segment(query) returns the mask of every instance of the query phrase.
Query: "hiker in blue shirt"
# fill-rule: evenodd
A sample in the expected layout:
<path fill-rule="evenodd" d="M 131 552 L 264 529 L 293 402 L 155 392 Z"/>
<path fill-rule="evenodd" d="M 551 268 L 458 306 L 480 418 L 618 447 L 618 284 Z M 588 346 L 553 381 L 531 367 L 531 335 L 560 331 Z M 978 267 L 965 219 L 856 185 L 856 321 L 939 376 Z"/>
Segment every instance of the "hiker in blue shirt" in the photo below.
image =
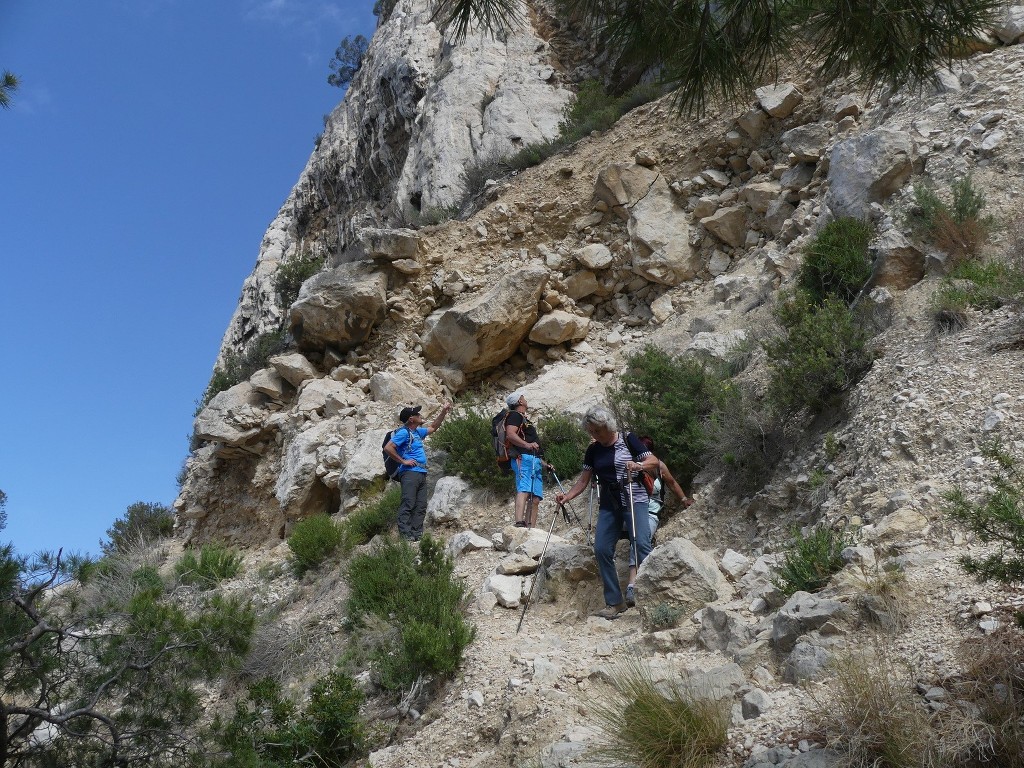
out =
<path fill-rule="evenodd" d="M 401 485 L 401 500 L 397 515 L 399 534 L 408 541 L 419 541 L 423 534 L 423 526 L 427 502 L 427 460 L 423 442 L 424 438 L 439 428 L 452 408 L 451 403 L 446 403 L 429 427 L 423 427 L 424 420 L 420 414 L 422 406 L 403 408 L 399 416 L 403 426 L 393 432 L 391 439 L 383 449 L 403 466 L 399 471 L 399 481 Z"/>

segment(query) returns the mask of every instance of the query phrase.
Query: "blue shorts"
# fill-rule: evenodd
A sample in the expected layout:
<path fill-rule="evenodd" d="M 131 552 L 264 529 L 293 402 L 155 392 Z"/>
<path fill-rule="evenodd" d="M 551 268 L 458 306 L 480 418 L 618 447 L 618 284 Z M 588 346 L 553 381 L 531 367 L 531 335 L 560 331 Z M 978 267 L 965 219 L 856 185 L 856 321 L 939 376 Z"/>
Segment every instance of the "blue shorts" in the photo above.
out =
<path fill-rule="evenodd" d="M 522 493 L 530 493 L 538 498 L 543 498 L 542 480 L 543 466 L 542 460 L 538 457 L 530 455 L 523 455 L 510 461 L 516 475 L 516 491 Z"/>

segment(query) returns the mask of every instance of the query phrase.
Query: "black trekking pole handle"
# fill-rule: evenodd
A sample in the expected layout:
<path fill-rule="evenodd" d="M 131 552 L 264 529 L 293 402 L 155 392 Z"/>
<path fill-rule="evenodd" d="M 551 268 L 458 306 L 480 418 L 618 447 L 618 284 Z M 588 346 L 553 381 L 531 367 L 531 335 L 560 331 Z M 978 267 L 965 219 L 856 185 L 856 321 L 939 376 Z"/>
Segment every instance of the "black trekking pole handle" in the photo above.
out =
<path fill-rule="evenodd" d="M 585 527 L 571 502 L 567 501 L 568 504 L 576 523 L 584 532 L 589 546 L 592 546 L 592 541 L 590 535 L 589 529 Z M 549 470 L 556 483 L 562 495 L 566 493 L 563 486 L 554 469 L 553 466 L 549 465 Z M 561 506 L 563 510 L 563 515 L 567 523 L 571 523 L 565 511 L 565 502 Z"/>

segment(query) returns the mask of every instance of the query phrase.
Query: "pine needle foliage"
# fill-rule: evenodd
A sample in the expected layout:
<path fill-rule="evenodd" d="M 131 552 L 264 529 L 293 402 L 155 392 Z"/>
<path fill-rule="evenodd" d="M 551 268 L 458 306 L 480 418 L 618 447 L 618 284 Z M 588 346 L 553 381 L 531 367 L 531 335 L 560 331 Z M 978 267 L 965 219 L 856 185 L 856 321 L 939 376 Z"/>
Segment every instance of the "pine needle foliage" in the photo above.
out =
<path fill-rule="evenodd" d="M 915 203 L 908 217 L 908 222 L 915 234 L 931 242 L 950 257 L 949 267 L 954 269 L 978 258 L 984 245 L 994 230 L 996 222 L 992 216 L 982 214 L 987 201 L 984 193 L 975 187 L 970 175 L 954 181 L 950 186 L 951 203 L 944 202 L 930 185 L 920 184 L 914 186 Z"/>
<path fill-rule="evenodd" d="M 611 680 L 613 691 L 610 696 L 597 698 L 593 709 L 595 722 L 603 738 L 596 755 L 603 761 L 615 765 L 627 764 L 645 768 L 704 768 L 718 764 L 720 754 L 726 743 L 731 711 L 728 702 L 700 697 L 701 692 L 688 690 L 675 681 L 655 683 L 650 670 L 637 655 L 629 654 L 626 661 L 612 672 Z"/>
<path fill-rule="evenodd" d="M 971 41 L 982 34 L 1002 5 L 996 0 L 698 0 L 559 0 L 562 17 L 581 21 L 594 30 L 606 50 L 616 51 L 621 62 L 660 72 L 664 81 L 675 89 L 679 110 L 700 115 L 714 104 L 744 99 L 754 85 L 776 78 L 782 62 L 805 57 L 816 65 L 818 76 L 827 80 L 850 75 L 866 88 L 918 86 L 930 79 L 938 67 L 949 66 Z M 434 17 L 456 42 L 465 38 L 473 24 L 490 31 L 506 30 L 513 21 L 508 12 L 513 0 L 438 0 Z"/>
<path fill-rule="evenodd" d="M 1024 478 L 1014 457 L 998 446 L 987 446 L 984 453 L 999 464 L 999 473 L 991 480 L 991 489 L 979 503 L 971 501 L 960 487 L 945 494 L 947 515 L 976 535 L 984 543 L 995 543 L 1000 546 L 997 551 L 982 558 L 964 554 L 958 559 L 964 569 L 980 581 L 992 580 L 1003 583 L 1024 583 Z"/>
<path fill-rule="evenodd" d="M 840 218 L 829 222 L 808 244 L 797 278 L 798 286 L 809 294 L 817 305 L 827 297 L 833 296 L 847 303 L 853 301 L 871 275 L 871 261 L 868 251 L 868 245 L 875 231 L 870 224 L 854 218 Z"/>
<path fill-rule="evenodd" d="M 342 530 L 332 518 L 325 514 L 317 514 L 304 519 L 296 523 L 287 541 L 287 545 L 291 551 L 295 570 L 300 574 L 318 566 L 334 553 L 343 540 Z"/>
<path fill-rule="evenodd" d="M 180 560 L 175 564 L 175 573 L 181 583 L 193 585 L 203 590 L 215 588 L 221 581 L 236 576 L 241 568 L 242 556 L 236 550 L 216 544 L 208 544 L 201 547 L 198 558 L 193 550 L 186 551 Z"/>

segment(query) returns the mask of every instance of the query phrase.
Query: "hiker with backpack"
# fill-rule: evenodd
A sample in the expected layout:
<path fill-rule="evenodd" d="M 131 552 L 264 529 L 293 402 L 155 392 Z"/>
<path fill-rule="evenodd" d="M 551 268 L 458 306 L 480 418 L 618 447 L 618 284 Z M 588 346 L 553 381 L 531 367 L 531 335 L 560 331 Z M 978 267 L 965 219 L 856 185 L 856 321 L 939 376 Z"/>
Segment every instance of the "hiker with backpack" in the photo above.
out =
<path fill-rule="evenodd" d="M 647 512 L 652 548 L 655 535 L 660 523 L 660 514 L 664 509 L 666 488 L 676 496 L 682 504 L 684 509 L 692 505 L 694 500 L 688 497 L 671 473 L 664 461 L 658 460 L 658 465 L 652 474 L 653 482 Z M 635 606 L 635 587 L 631 591 L 630 586 L 634 586 L 638 567 L 636 561 L 635 550 L 631 547 L 629 565 L 629 581 L 626 592 L 626 602 L 629 607 Z M 654 440 L 649 437 L 643 436 L 638 439 L 653 454 L 655 447 Z M 624 525 L 623 532 L 628 531 Z"/>
<path fill-rule="evenodd" d="M 404 407 L 399 416 L 402 426 L 394 431 L 383 447 L 383 452 L 399 465 L 393 477 L 401 484 L 401 500 L 397 514 L 399 534 L 407 540 L 417 542 L 423 536 L 423 526 L 427 502 L 427 461 L 423 440 L 440 427 L 453 405 L 447 401 L 429 427 L 423 427 L 425 421 L 421 415 L 422 406 Z"/>
<path fill-rule="evenodd" d="M 504 435 L 510 462 L 516 478 L 515 526 L 531 528 L 536 526 L 540 503 L 543 497 L 542 477 L 544 468 L 551 467 L 543 461 L 536 427 L 526 416 L 528 404 L 524 393 L 520 390 L 507 396 L 506 401 L 509 411 L 504 420 Z"/>
<path fill-rule="evenodd" d="M 615 548 L 625 526 L 637 563 L 642 563 L 651 550 L 648 510 L 649 494 L 642 481 L 643 472 L 656 472 L 659 461 L 634 433 L 623 434 L 619 431 L 614 415 L 605 407 L 595 406 L 588 410 L 581 425 L 593 439 L 584 456 L 582 474 L 569 492 L 556 494 L 555 500 L 560 505 L 580 495 L 588 486 L 592 477 L 596 477 L 599 489 L 599 510 L 595 538 L 594 550 L 602 580 L 606 607 L 596 614 L 614 620 L 635 601 L 635 588 L 631 581 L 624 598 L 614 562 Z"/>

